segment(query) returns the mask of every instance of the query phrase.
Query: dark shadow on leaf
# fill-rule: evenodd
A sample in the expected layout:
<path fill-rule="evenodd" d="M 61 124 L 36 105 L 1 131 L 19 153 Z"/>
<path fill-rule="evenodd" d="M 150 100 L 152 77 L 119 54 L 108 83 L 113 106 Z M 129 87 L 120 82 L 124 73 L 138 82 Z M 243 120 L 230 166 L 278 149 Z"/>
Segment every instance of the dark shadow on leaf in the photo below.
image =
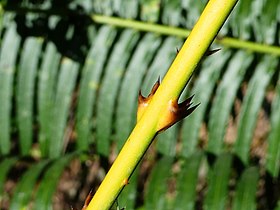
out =
<path fill-rule="evenodd" d="M 39 1 L 33 4 L 31 3 L 23 8 L 21 1 L 14 2 L 10 1 L 5 6 L 5 9 L 15 12 L 15 21 L 17 25 L 17 31 L 23 39 L 33 36 L 36 37 L 42 37 L 49 41 L 53 42 L 56 46 L 58 51 L 64 56 L 68 57 L 80 63 L 83 63 L 90 46 L 89 29 L 93 22 L 80 5 L 68 6 L 72 1 L 52 1 L 51 6 L 46 9 L 42 9 L 43 7 L 44 1 Z"/>

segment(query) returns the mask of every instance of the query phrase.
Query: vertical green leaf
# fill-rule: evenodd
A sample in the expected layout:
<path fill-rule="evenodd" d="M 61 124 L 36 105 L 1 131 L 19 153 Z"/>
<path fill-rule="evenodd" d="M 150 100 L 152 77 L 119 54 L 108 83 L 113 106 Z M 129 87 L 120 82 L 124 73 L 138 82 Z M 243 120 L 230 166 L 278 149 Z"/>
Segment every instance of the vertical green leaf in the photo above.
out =
<path fill-rule="evenodd" d="M 244 163 L 248 163 L 250 144 L 252 140 L 254 129 L 258 114 L 265 92 L 265 90 L 269 82 L 274 70 L 278 60 L 271 56 L 265 56 L 262 60 L 258 66 L 252 79 L 249 84 L 241 110 L 238 125 L 238 132 L 237 139 L 235 145 L 235 151 L 237 155 Z"/>
<path fill-rule="evenodd" d="M 279 12 L 279 8 L 277 12 L 277 7 L 280 8 L 278 0 L 266 0 L 263 6 L 262 14 L 265 14 L 258 20 L 261 21 L 257 24 L 254 24 L 255 27 L 258 26 L 260 27 L 260 30 L 256 31 L 259 32 L 254 34 L 258 34 L 256 35 L 261 36 L 260 40 L 264 41 L 266 43 L 273 44 L 274 41 L 277 33 L 277 18 L 275 18 Z"/>
<path fill-rule="evenodd" d="M 59 74 L 56 91 L 55 100 L 53 105 L 53 109 L 51 110 L 52 114 L 52 120 L 50 123 L 51 129 L 50 127 L 51 133 L 47 136 L 50 136 L 49 155 L 51 158 L 55 158 L 59 156 L 62 152 L 64 147 L 66 146 L 65 143 L 67 143 L 67 139 L 64 139 L 65 131 L 69 109 L 73 91 L 75 86 L 79 65 L 73 61 L 67 58 L 63 58 L 60 69 Z"/>
<path fill-rule="evenodd" d="M 45 156 L 49 153 L 48 152 L 51 136 L 48 135 L 52 133 L 51 130 L 51 123 L 50 123 L 53 119 L 52 113 L 55 93 L 55 86 L 59 63 L 61 57 L 56 50 L 55 45 L 49 42 L 44 53 L 42 64 L 39 75 L 38 92 L 38 104 L 39 118 L 38 118 L 40 126 L 39 138 L 40 148 L 42 155 Z"/>
<path fill-rule="evenodd" d="M 244 52 L 245 51 L 240 51 L 232 57 L 225 74 L 223 77 L 222 81 L 218 87 L 212 108 L 210 112 L 209 132 L 209 136 L 208 141 L 207 150 L 212 153 L 217 154 L 221 153 L 223 148 L 223 142 L 226 129 L 228 123 L 228 119 L 236 96 L 237 90 L 245 74 L 246 70 L 252 62 L 253 58 L 253 54 Z"/>
<path fill-rule="evenodd" d="M 213 168 L 210 172 L 209 176 L 208 188 L 207 193 L 204 204 L 204 209 L 207 210 L 222 210 L 226 209 L 226 205 L 228 194 L 228 185 L 231 168 L 232 156 L 229 154 L 223 154 L 218 157 L 218 158 L 215 163 Z"/>
<path fill-rule="evenodd" d="M 252 1 L 248 0 L 242 0 L 244 1 L 239 1 L 235 9 L 232 14 L 232 16 L 230 20 L 231 28 L 235 37 L 240 37 L 241 39 L 245 39 L 245 40 L 250 38 L 251 26 L 253 19 L 254 14 L 254 10 L 252 10 Z"/>
<path fill-rule="evenodd" d="M 20 37 L 17 35 L 15 26 L 16 25 L 12 24 L 7 30 L 1 42 L 0 63 L 0 120 L 0 126 L 1 130 L 0 135 L 0 154 L 8 154 L 11 148 L 10 136 L 11 128 L 11 117 L 12 101 L 13 85 L 16 57 L 18 52 Z"/>
<path fill-rule="evenodd" d="M 181 23 L 181 16 L 180 18 L 182 11 L 181 11 L 182 9 L 181 4 L 181 0 L 171 0 L 173 1 L 168 0 L 164 0 L 164 1 L 160 2 L 165 5 L 163 8 L 162 15 L 162 19 L 161 17 L 162 22 L 166 25 L 179 26 Z"/>
<path fill-rule="evenodd" d="M 171 171 L 173 159 L 169 157 L 163 157 L 162 159 L 158 161 L 156 165 L 153 169 L 149 179 L 149 185 L 147 186 L 147 190 L 145 196 L 145 208 L 146 210 L 155 209 L 166 209 L 166 203 L 167 183 L 168 179 L 171 175 Z"/>
<path fill-rule="evenodd" d="M 271 120 L 271 128 L 268 139 L 268 148 L 266 156 L 266 166 L 268 170 L 272 175 L 272 176 L 276 177 L 279 175 L 280 165 L 280 116 L 280 74 L 279 77 L 278 82 L 275 93 L 275 97 L 272 103 L 272 108 L 271 117 L 270 122 Z"/>
<path fill-rule="evenodd" d="M 18 72 L 16 95 L 17 116 L 17 120 L 19 132 L 19 140 L 20 150 L 23 155 L 27 155 L 32 145 L 33 135 L 33 104 L 34 96 L 35 78 L 37 73 L 38 65 L 38 60 L 40 56 L 42 41 L 37 38 L 28 38 L 25 42 L 23 48 L 19 65 Z"/>
<path fill-rule="evenodd" d="M 237 185 L 236 194 L 234 197 L 233 205 L 232 210 L 255 210 L 256 208 L 256 194 L 258 182 L 259 175 L 258 173 L 258 169 L 255 167 L 251 167 L 247 169 L 243 172 L 243 173 L 240 180 Z"/>
<path fill-rule="evenodd" d="M 177 188 L 175 201 L 172 208 L 174 210 L 191 210 L 195 209 L 196 185 L 197 187 L 198 175 L 199 167 L 201 162 L 202 156 L 202 152 L 196 152 L 198 153 L 192 155 L 185 159 L 181 167 L 181 170 L 177 179 Z"/>
<path fill-rule="evenodd" d="M 98 30 L 97 34 L 86 59 L 85 64 L 82 71 L 82 78 L 81 78 L 79 95 L 77 111 L 77 126 L 76 126 L 78 138 L 77 142 L 77 146 L 79 150 L 87 150 L 90 142 L 91 132 L 92 127 L 93 123 L 93 109 L 95 102 L 96 98 L 96 94 L 100 84 L 100 78 L 103 71 L 103 67 L 107 57 L 108 52 L 113 41 L 116 35 L 116 31 L 112 27 L 104 26 Z"/>
<path fill-rule="evenodd" d="M 105 74 L 100 89 L 97 102 L 97 109 L 96 116 L 97 114 L 96 131 L 96 135 L 98 150 L 108 154 L 108 153 L 104 151 L 109 151 L 110 142 L 112 133 L 113 123 L 113 116 L 115 111 L 117 98 L 119 93 L 118 92 L 121 80 L 125 70 L 126 66 L 131 54 L 131 51 L 137 42 L 139 38 L 139 34 L 136 34 L 135 31 L 129 30 L 125 30 L 121 35 L 112 52 L 112 55 L 109 59 L 108 65 L 105 70 Z"/>

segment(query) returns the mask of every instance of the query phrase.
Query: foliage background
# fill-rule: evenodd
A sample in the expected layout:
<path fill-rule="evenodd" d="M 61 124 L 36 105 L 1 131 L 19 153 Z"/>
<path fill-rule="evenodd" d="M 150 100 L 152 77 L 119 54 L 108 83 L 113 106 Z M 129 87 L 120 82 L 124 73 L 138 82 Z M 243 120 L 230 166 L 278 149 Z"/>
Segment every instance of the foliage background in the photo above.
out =
<path fill-rule="evenodd" d="M 25 1 L 1 1 L 0 82 L 0 169 L 0 209 L 60 209 L 81 208 L 84 199 L 91 188 L 95 190 L 102 179 L 135 123 L 138 90 L 147 94 L 158 77 L 162 78 L 183 42 L 188 31 L 181 30 L 181 35 L 173 35 L 177 27 L 190 30 L 202 11 L 207 1 L 168 0 L 116 1 L 105 0 L 87 1 Z M 195 93 L 194 103 L 202 103 L 190 117 L 158 136 L 118 201 L 118 205 L 129 209 L 280 209 L 279 191 L 280 137 L 280 85 L 279 81 L 280 3 L 276 0 L 241 0 L 219 34 L 220 39 L 211 48 L 221 48 L 221 51 L 203 60 L 184 94 L 185 97 Z M 137 23 L 129 24 L 125 27 L 117 27 L 101 22 L 104 16 L 120 17 L 121 24 L 127 19 L 142 21 L 147 27 L 146 31 L 133 29 Z M 222 37 L 234 37 L 238 44 L 234 48 L 230 43 L 222 42 Z M 167 26 L 167 32 L 159 31 L 153 33 L 155 27 L 151 23 Z M 253 44 L 248 46 L 241 40 L 248 40 Z M 262 53 L 256 51 L 258 44 L 265 44 L 260 46 Z M 277 46 L 271 52 L 269 45 Z"/>

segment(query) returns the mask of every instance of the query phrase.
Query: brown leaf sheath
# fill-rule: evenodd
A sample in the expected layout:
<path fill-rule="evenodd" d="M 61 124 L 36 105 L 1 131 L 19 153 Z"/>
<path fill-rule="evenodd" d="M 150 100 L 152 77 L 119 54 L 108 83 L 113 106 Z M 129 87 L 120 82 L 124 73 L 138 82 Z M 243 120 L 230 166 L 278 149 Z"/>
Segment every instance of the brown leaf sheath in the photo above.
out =
<path fill-rule="evenodd" d="M 183 119 L 192 113 L 199 105 L 200 104 L 194 105 L 196 106 L 191 107 L 192 104 L 191 101 L 194 96 L 194 95 L 188 98 L 184 101 L 182 103 L 178 104 L 178 100 L 172 101 L 170 101 L 168 108 L 164 114 L 162 116 L 158 125 L 158 132 L 164 131 L 165 130 L 173 125 L 177 122 Z"/>
<path fill-rule="evenodd" d="M 139 91 L 138 100 L 137 119 L 138 122 L 139 120 L 145 111 L 146 108 L 149 104 L 153 96 L 158 88 L 160 84 L 160 78 L 158 78 L 157 82 L 154 84 L 152 89 L 150 93 L 147 97 L 144 97 L 141 92 L 141 90 Z"/>
<path fill-rule="evenodd" d="M 84 205 L 82 209 L 82 210 L 86 210 L 86 209 L 90 202 L 94 194 L 93 195 L 93 190 L 90 190 L 89 194 L 88 194 L 84 203 Z"/>
<path fill-rule="evenodd" d="M 189 115 L 196 109 L 199 104 L 196 105 L 192 107 L 189 107 L 192 105 L 191 101 L 194 96 L 194 95 L 185 100 L 185 101 L 179 104 L 178 105 L 178 100 L 172 101 L 171 100 L 166 110 L 163 112 L 159 122 L 157 132 L 160 132 L 165 130 L 177 122 L 181 120 Z M 138 101 L 137 120 L 138 121 L 144 113 L 160 84 L 159 78 L 158 80 L 154 85 L 150 93 L 147 97 L 144 97 L 141 93 L 141 91 L 139 91 Z"/>

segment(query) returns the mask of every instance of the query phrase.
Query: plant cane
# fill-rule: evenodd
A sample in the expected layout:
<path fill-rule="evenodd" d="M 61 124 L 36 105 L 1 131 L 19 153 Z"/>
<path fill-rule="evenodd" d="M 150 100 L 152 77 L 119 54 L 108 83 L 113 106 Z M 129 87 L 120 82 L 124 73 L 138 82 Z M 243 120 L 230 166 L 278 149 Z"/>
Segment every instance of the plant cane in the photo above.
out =
<path fill-rule="evenodd" d="M 161 84 L 157 81 L 148 97 L 146 98 L 139 94 L 138 104 L 137 123 L 131 133 L 121 151 L 98 189 L 92 199 L 87 199 L 86 204 L 83 209 L 90 210 L 106 210 L 110 208 L 123 188 L 129 183 L 129 179 L 137 165 L 141 159 L 154 138 L 159 132 L 164 130 L 171 126 L 191 113 L 198 105 L 191 107 L 191 97 L 185 101 L 178 104 L 178 100 L 182 91 L 190 78 L 194 70 L 205 53 L 238 0 L 209 0 L 201 16 L 170 67 Z M 89 197 L 91 198 L 92 192 Z"/>

